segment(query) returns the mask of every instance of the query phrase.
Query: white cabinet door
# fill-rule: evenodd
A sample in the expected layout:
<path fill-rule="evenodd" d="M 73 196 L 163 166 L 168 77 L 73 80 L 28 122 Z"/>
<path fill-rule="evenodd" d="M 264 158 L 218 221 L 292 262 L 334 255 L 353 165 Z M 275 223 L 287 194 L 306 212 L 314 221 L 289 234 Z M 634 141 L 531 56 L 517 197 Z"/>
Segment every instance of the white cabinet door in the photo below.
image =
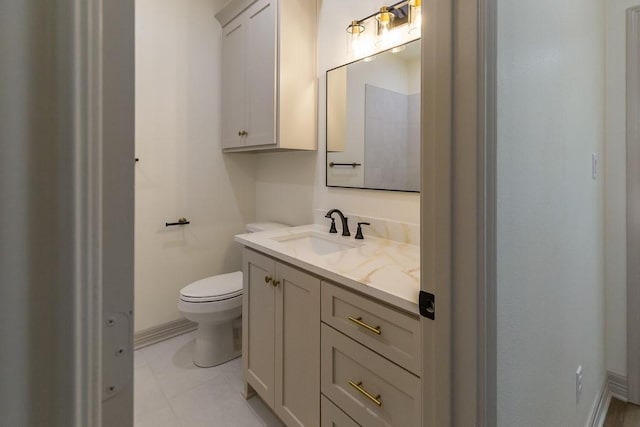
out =
<path fill-rule="evenodd" d="M 320 279 L 298 270 L 276 262 L 276 276 L 279 282 L 276 288 L 276 363 L 275 374 L 276 380 L 275 411 L 288 427 L 319 427 L 320 419 Z"/>
<path fill-rule="evenodd" d="M 246 21 L 243 17 L 239 17 L 223 29 L 222 56 L 222 99 L 222 148 L 238 148 L 244 145 L 243 131 L 246 131 L 245 110 L 245 72 L 246 56 L 245 52 L 246 34 Z"/>
<path fill-rule="evenodd" d="M 317 77 L 316 54 L 317 0 L 232 0 L 215 16 L 223 27 L 223 140 L 222 147 L 227 151 L 294 150 L 317 150 L 316 110 L 317 106 Z M 236 105 L 242 99 L 242 108 Z M 238 87 L 242 87 L 243 93 L 239 94 Z"/>
<path fill-rule="evenodd" d="M 275 127 L 276 55 L 276 45 L 277 41 L 276 28 L 276 3 L 272 0 L 258 0 L 245 14 L 247 18 L 246 29 L 247 44 L 246 51 L 246 78 L 245 76 L 247 134 L 245 140 L 245 146 L 267 145 L 276 143 Z"/>
<path fill-rule="evenodd" d="M 243 359 L 245 380 L 288 426 L 320 427 L 320 279 L 278 262 L 252 250 L 244 249 Z"/>
<path fill-rule="evenodd" d="M 246 375 L 245 379 L 270 407 L 274 408 L 275 380 L 275 302 L 273 284 L 275 263 L 272 259 L 253 251 L 245 249 L 243 255 L 244 260 L 243 329 L 243 362 Z"/>

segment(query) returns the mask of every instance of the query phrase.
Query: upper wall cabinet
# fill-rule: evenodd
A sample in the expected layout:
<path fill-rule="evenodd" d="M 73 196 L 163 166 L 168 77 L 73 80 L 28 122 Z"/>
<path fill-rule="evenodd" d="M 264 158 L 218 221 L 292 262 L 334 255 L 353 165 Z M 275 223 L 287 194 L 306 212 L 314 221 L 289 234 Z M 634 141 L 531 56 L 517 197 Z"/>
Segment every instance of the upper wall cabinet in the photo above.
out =
<path fill-rule="evenodd" d="M 317 14 L 316 0 L 234 0 L 215 16 L 223 27 L 222 57 L 222 148 L 226 151 L 291 150 L 317 150 L 317 128 L 316 124 L 317 94 L 316 40 Z"/>

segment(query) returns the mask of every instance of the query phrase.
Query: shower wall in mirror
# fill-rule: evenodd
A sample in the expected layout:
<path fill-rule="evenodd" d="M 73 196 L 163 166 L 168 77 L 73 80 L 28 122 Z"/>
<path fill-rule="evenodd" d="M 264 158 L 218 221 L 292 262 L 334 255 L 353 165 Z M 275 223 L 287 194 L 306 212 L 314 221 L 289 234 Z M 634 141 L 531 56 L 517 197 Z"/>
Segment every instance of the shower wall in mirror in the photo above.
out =
<path fill-rule="evenodd" d="M 327 186 L 416 192 L 420 189 L 420 42 L 419 40 L 378 54 L 374 57 L 352 63 L 327 72 Z"/>

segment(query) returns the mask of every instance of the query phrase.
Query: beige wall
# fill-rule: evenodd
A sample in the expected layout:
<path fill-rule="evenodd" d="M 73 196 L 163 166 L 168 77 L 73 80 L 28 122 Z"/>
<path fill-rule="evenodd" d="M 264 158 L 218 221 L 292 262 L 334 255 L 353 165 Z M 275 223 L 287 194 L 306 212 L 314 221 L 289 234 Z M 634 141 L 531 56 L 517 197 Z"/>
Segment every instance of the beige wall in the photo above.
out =
<path fill-rule="evenodd" d="M 626 347 L 626 168 L 626 9 L 640 5 L 640 0 L 609 0 L 607 4 L 607 84 L 606 89 L 607 99 L 605 169 L 606 179 L 606 212 L 605 216 L 606 238 L 606 262 L 605 266 L 606 282 L 606 366 L 608 370 L 624 376 L 627 372 Z"/>
<path fill-rule="evenodd" d="M 255 156 L 238 154 L 223 155 L 220 146 L 220 69 L 221 29 L 214 17 L 216 2 L 212 0 L 136 0 L 136 155 L 141 160 L 136 166 L 136 210 L 135 327 L 137 331 L 181 318 L 176 306 L 179 290 L 190 282 L 211 275 L 241 269 L 240 247 L 233 242 L 233 235 L 244 231 L 244 224 L 255 219 Z M 184 227 L 165 228 L 164 222 L 186 216 L 193 223 Z"/>
<path fill-rule="evenodd" d="M 605 3 L 599 0 L 526 0 L 522 1 L 498 0 L 498 93 L 497 226 L 498 426 L 585 426 L 593 409 L 604 381 L 604 175 L 592 181 L 591 156 L 595 152 L 601 160 L 604 153 Z M 576 403 L 575 372 L 580 364 L 584 372 L 582 399 Z"/>
<path fill-rule="evenodd" d="M 314 209 L 338 208 L 344 211 L 397 220 L 419 223 L 419 194 L 415 194 L 379 191 L 329 188 L 325 187 L 326 107 L 325 76 L 327 70 L 351 61 L 347 56 L 345 27 L 347 23 L 354 19 L 366 16 L 380 7 L 379 1 L 370 0 L 345 1 L 337 0 L 323 0 L 318 2 L 320 6 L 319 21 L 318 58 L 319 103 L 318 142 L 318 152 L 308 153 L 271 153 L 258 155 L 258 165 L 256 189 L 256 215 L 259 220 L 269 220 L 295 224 L 312 223 Z"/>

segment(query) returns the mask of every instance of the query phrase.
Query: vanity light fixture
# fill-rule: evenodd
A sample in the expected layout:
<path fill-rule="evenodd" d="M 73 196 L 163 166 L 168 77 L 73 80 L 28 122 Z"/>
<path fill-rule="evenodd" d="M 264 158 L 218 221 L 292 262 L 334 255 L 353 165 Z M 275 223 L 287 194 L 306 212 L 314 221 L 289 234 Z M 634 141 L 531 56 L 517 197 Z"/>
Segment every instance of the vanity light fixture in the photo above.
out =
<path fill-rule="evenodd" d="M 403 38 L 398 32 L 398 28 L 407 24 L 408 34 L 413 37 L 419 37 L 421 25 L 421 4 L 422 0 L 403 0 L 387 6 L 380 7 L 379 10 L 361 19 L 352 21 L 347 27 L 347 53 L 354 58 L 358 58 L 373 53 L 373 37 L 361 37 L 367 26 L 375 24 L 376 28 L 375 35 L 375 46 L 378 51 L 394 46 L 401 43 Z M 371 46 L 364 45 L 370 43 Z M 364 38 L 368 41 L 366 44 Z"/>

